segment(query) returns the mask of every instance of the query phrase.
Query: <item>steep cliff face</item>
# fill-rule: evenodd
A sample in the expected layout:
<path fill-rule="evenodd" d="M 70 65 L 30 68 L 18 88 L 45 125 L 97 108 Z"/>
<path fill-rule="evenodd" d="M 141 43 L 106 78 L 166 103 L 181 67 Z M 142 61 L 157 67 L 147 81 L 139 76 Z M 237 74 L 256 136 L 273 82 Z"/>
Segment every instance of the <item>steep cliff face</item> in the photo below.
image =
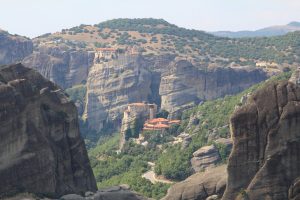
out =
<path fill-rule="evenodd" d="M 266 79 L 267 78 L 264 72 L 258 69 L 244 68 L 237 69 L 229 68 L 220 68 L 208 69 L 206 70 L 197 68 L 188 61 L 182 60 L 171 64 L 170 69 L 162 74 L 161 82 L 159 92 L 161 96 L 161 108 L 170 112 L 171 116 L 175 116 L 182 111 L 196 105 L 202 101 L 215 99 L 230 94 L 235 94 L 249 87 L 254 84 Z"/>
<path fill-rule="evenodd" d="M 229 159 L 228 170 L 228 182 L 226 191 L 223 197 L 224 200 L 241 199 L 270 199 L 274 200 L 289 199 L 297 199 L 299 196 L 300 158 L 300 96 L 299 77 L 290 82 L 286 81 L 278 83 L 270 83 L 265 87 L 258 91 L 250 97 L 245 105 L 236 110 L 231 119 L 231 127 L 233 142 L 233 149 Z"/>
<path fill-rule="evenodd" d="M 98 131 L 102 128 L 104 123 L 108 121 L 113 122 L 117 122 L 120 127 L 122 115 L 126 108 L 128 103 L 148 101 L 159 101 L 158 97 L 158 85 L 152 81 L 158 77 L 160 73 L 151 71 L 151 67 L 155 67 L 155 62 L 150 61 L 139 55 L 120 55 L 117 59 L 99 64 L 94 64 L 90 69 L 87 82 L 87 97 L 84 117 L 88 122 L 90 128 Z"/>
<path fill-rule="evenodd" d="M 86 82 L 88 74 L 89 67 L 93 64 L 94 54 L 87 51 L 79 50 L 72 50 L 62 46 L 54 47 L 43 45 L 37 48 L 31 55 L 25 58 L 22 62 L 26 67 L 33 68 L 39 71 L 43 76 L 59 85 L 64 88 L 68 88 L 81 83 Z"/>
<path fill-rule="evenodd" d="M 128 103 L 147 101 L 158 105 L 171 113 L 170 117 L 176 117 L 177 114 L 186 109 L 196 105 L 201 101 L 209 100 L 224 96 L 228 94 L 233 94 L 241 91 L 267 78 L 263 71 L 256 69 L 240 69 L 222 68 L 210 69 L 206 71 L 198 68 L 187 61 L 182 60 L 176 61 L 175 57 L 170 55 L 163 56 L 145 57 L 141 55 L 121 55 L 119 58 L 102 64 L 95 64 L 90 69 L 87 84 L 87 98 L 84 118 L 88 120 L 89 127 L 99 131 L 105 122 L 110 121 L 118 121 L 119 125 L 121 121 L 121 116 Z"/>
<path fill-rule="evenodd" d="M 32 53 L 33 49 L 33 45 L 31 40 L 24 37 L 14 35 L 10 35 L 10 34 L 0 29 L 0 64 L 8 64 L 20 61 L 27 56 Z"/>
<path fill-rule="evenodd" d="M 68 193 L 80 193 L 86 191 L 94 191 L 97 189 L 94 177 L 89 162 L 84 142 L 79 132 L 76 107 L 56 85 L 45 79 L 36 71 L 26 68 L 20 64 L 15 65 L 1 67 L 0 72 L 0 178 L 0 195 L 13 194 L 19 192 L 29 192 L 54 196 L 58 196 Z"/>

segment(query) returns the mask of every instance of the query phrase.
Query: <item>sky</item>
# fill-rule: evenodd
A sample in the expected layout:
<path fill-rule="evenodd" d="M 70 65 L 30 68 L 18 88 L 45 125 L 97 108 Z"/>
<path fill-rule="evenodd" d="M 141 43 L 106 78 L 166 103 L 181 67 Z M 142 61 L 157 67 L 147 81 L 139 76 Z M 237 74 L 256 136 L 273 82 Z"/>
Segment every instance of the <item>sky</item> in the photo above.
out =
<path fill-rule="evenodd" d="M 292 21 L 300 21 L 300 0 L 105 0 L 6 0 L 0 0 L 0 28 L 14 34 L 23 35 L 32 38 L 47 33 L 51 33 L 83 24 L 96 24 L 103 21 L 116 18 L 162 18 L 181 27 L 200 30 L 211 31 L 229 30 L 233 31 L 244 30 L 254 30 L 273 25 L 279 25 L 286 24 Z"/>

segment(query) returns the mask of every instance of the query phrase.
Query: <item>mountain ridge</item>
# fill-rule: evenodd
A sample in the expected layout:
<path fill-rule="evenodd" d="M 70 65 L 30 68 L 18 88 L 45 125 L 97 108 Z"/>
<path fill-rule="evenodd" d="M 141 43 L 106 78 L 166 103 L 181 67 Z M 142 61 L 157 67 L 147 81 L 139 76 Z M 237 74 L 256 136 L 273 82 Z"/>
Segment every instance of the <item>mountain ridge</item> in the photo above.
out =
<path fill-rule="evenodd" d="M 290 32 L 300 31 L 300 22 L 293 21 L 285 25 L 276 25 L 267 27 L 252 31 L 248 30 L 236 31 L 224 31 L 208 32 L 216 36 L 234 38 L 254 37 L 266 37 L 279 36 L 284 35 Z"/>

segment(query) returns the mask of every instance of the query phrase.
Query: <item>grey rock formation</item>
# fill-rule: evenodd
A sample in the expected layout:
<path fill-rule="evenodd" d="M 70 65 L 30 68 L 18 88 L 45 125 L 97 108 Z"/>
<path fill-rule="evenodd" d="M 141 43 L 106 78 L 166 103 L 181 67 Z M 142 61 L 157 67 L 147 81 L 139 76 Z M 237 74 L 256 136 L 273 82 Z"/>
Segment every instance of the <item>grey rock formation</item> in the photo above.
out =
<path fill-rule="evenodd" d="M 194 157 L 191 160 L 191 164 L 194 171 L 197 172 L 202 171 L 208 168 L 215 167 L 217 163 L 221 161 L 221 158 L 218 149 L 214 146 L 216 145 L 211 145 L 209 146 L 205 146 L 199 149 L 195 152 L 193 154 Z"/>
<path fill-rule="evenodd" d="M 121 186 L 116 186 L 109 188 L 100 190 L 93 196 L 93 200 L 145 200 L 148 198 L 145 198 L 138 194 L 129 190 L 128 189 Z"/>
<path fill-rule="evenodd" d="M 64 93 L 61 89 L 51 82 L 42 77 L 39 73 L 34 70 L 26 68 L 20 64 L 7 66 L 0 67 L 0 135 L 1 139 L 0 152 L 0 192 L 1 196 L 21 192 L 28 192 L 53 196 L 57 196 L 69 193 L 81 193 L 87 191 L 94 191 L 97 189 L 92 170 L 90 166 L 84 142 L 80 135 L 78 124 L 77 111 L 75 106 Z"/>
<path fill-rule="evenodd" d="M 140 55 L 121 55 L 116 59 L 106 63 L 96 64 L 91 67 L 88 77 L 87 85 L 88 91 L 85 113 L 85 117 L 89 123 L 90 128 L 100 130 L 103 125 L 106 121 L 116 121 L 121 122 L 121 114 L 125 110 L 127 103 L 146 101 L 160 105 L 161 108 L 171 112 L 170 117 L 176 117 L 177 114 L 186 109 L 196 105 L 201 101 L 221 97 L 227 94 L 234 94 L 252 85 L 265 79 L 266 77 L 265 73 L 257 69 L 230 69 L 218 68 L 207 71 L 201 70 L 186 61 L 174 61 L 174 57 L 167 56 L 155 57 L 151 59 Z"/>
<path fill-rule="evenodd" d="M 8 33 L 0 29 L 0 65 L 7 64 L 16 63 L 14 62 L 19 62 L 24 58 L 33 52 L 33 44 L 31 40 L 24 37 L 19 36 L 15 35 L 11 35 Z"/>
<path fill-rule="evenodd" d="M 106 121 L 118 122 L 120 125 L 122 114 L 126 108 L 128 103 L 140 102 L 147 101 L 149 96 L 151 96 L 151 73 L 145 65 L 146 61 L 140 55 L 121 55 L 115 60 L 106 63 L 96 64 L 91 67 L 88 78 L 87 85 L 87 97 L 84 117 L 88 122 L 89 128 L 100 131 Z"/>
<path fill-rule="evenodd" d="M 206 71 L 197 67 L 186 61 L 180 60 L 178 62 L 174 55 L 148 56 L 124 54 L 119 55 L 115 59 L 99 63 L 94 62 L 94 53 L 86 51 L 74 50 L 62 45 L 54 46 L 44 44 L 40 45 L 36 44 L 36 48 L 33 54 L 27 57 L 23 61 L 24 65 L 36 69 L 44 76 L 64 88 L 68 88 L 78 84 L 87 82 L 87 98 L 84 106 L 77 104 L 82 114 L 82 106 L 84 110 L 83 118 L 87 120 L 89 128 L 98 131 L 106 124 L 112 124 L 119 129 L 122 118 L 122 114 L 128 103 L 147 101 L 151 103 L 155 103 L 171 113 L 170 117 L 173 118 L 182 111 L 198 104 L 199 102 L 216 98 L 221 97 L 227 94 L 234 94 L 266 78 L 265 73 L 257 69 L 240 69 L 222 68 L 210 69 Z"/>
<path fill-rule="evenodd" d="M 68 88 L 73 86 L 79 84 L 86 82 L 88 75 L 88 71 L 93 62 L 94 54 L 86 51 L 78 50 L 67 49 L 61 46 L 55 47 L 39 46 L 31 55 L 25 58 L 22 62 L 25 66 L 31 68 L 35 69 L 40 72 L 43 76 L 59 85 L 60 87 L 64 88 Z"/>
<path fill-rule="evenodd" d="M 161 96 L 161 108 L 170 112 L 170 117 L 175 116 L 182 111 L 188 108 L 190 108 L 202 101 L 215 99 L 230 94 L 235 94 L 249 87 L 254 84 L 266 79 L 266 74 L 260 70 L 252 68 L 240 68 L 236 69 L 230 68 L 216 68 L 204 70 L 205 69 L 199 69 L 187 61 L 181 60 L 173 63 L 168 71 L 162 73 L 160 88 L 159 92 Z"/>
<path fill-rule="evenodd" d="M 215 168 L 210 169 L 205 172 L 200 172 L 193 175 L 189 177 L 185 180 L 181 182 L 177 183 L 170 187 L 166 196 L 162 200 L 196 200 L 194 199 L 201 200 L 212 199 L 218 197 L 218 199 L 221 197 L 226 187 L 226 180 L 227 178 L 226 167 L 224 164 L 223 166 L 219 166 Z"/>
<path fill-rule="evenodd" d="M 231 124 L 233 143 L 233 149 L 229 159 L 228 168 L 228 182 L 226 191 L 223 197 L 224 200 L 242 199 L 247 198 L 251 200 L 262 199 L 282 200 L 283 199 L 295 199 L 300 193 L 299 187 L 300 167 L 300 122 L 300 87 L 293 82 L 283 81 L 278 83 L 272 82 L 252 95 L 248 100 L 247 104 L 237 109 L 231 119 Z"/>

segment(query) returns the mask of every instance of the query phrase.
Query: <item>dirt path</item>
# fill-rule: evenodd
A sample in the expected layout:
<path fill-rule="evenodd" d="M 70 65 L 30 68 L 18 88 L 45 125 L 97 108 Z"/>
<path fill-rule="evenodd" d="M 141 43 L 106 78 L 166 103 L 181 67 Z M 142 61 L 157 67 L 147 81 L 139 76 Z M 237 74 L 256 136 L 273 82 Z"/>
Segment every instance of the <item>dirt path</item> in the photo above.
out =
<path fill-rule="evenodd" d="M 154 171 L 154 167 L 155 165 L 154 163 L 148 162 L 149 163 L 147 164 L 151 166 L 151 170 L 148 171 L 142 175 L 142 177 L 150 181 L 154 184 L 158 182 L 162 183 L 171 184 L 175 183 L 175 182 L 165 179 L 166 178 L 157 177 Z"/>

